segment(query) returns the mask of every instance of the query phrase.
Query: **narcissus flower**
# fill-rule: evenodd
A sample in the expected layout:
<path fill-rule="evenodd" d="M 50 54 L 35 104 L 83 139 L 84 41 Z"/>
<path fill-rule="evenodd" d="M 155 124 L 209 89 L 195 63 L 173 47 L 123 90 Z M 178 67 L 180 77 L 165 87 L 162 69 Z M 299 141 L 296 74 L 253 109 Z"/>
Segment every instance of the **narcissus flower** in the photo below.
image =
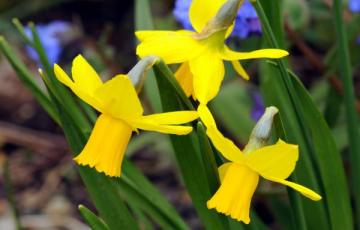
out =
<path fill-rule="evenodd" d="M 189 122 L 197 118 L 197 112 L 193 111 L 184 111 L 164 113 L 144 116 L 143 109 L 133 85 L 127 75 L 118 75 L 104 83 L 95 71 L 83 57 L 80 55 L 74 59 L 72 67 L 72 80 L 56 63 L 54 69 L 57 79 L 70 88 L 77 96 L 100 112 L 101 114 L 96 122 L 90 137 L 86 145 L 80 154 L 73 159 L 79 164 L 93 167 L 100 172 L 104 172 L 106 175 L 119 177 L 121 173 L 121 164 L 126 148 L 131 137 L 132 131 L 139 129 L 164 133 L 183 135 L 190 133 L 192 131 L 192 127 L 177 125 Z"/>
<path fill-rule="evenodd" d="M 236 52 L 231 50 L 224 42 L 233 29 L 233 25 L 237 12 L 238 8 L 243 1 L 230 1 L 225 4 L 226 0 L 193 0 L 190 9 L 190 20 L 195 31 L 184 30 L 176 31 L 137 31 L 136 35 L 141 42 L 137 48 L 137 53 L 141 58 L 150 55 L 155 55 L 160 57 L 168 64 L 182 63 L 176 75 L 179 82 L 187 95 L 191 95 L 201 103 L 205 104 L 217 95 L 225 73 L 224 65 L 223 61 L 231 61 L 236 71 L 245 79 L 249 79 L 249 76 L 239 62 L 241 60 L 261 58 L 281 58 L 289 54 L 286 51 L 277 49 L 263 49 L 250 52 Z"/>
<path fill-rule="evenodd" d="M 297 145 L 289 144 L 281 140 L 273 145 L 262 147 L 253 142 L 248 144 L 242 152 L 233 142 L 222 135 L 218 130 L 210 112 L 206 106 L 200 105 L 198 109 L 202 120 L 205 124 L 207 128 L 207 135 L 215 146 L 229 162 L 224 164 L 219 167 L 219 173 L 221 180 L 221 185 L 217 191 L 207 203 L 207 207 L 211 209 L 215 208 L 219 212 L 232 217 L 237 220 L 248 224 L 250 221 L 249 213 L 251 200 L 259 181 L 260 176 L 268 180 L 288 186 L 294 189 L 312 200 L 317 201 L 322 197 L 310 189 L 300 185 L 286 180 L 294 170 L 299 153 Z M 261 136 L 265 130 L 260 130 Z"/>

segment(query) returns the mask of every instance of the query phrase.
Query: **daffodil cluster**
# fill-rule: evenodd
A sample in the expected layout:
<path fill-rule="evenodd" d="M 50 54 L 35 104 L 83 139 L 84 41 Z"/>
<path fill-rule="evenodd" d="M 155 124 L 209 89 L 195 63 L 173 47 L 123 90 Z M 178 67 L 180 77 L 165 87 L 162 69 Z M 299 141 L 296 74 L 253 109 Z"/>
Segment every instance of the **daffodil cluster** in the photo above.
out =
<path fill-rule="evenodd" d="M 67 86 L 79 97 L 101 113 L 86 145 L 82 151 L 75 159 L 78 164 L 93 167 L 98 171 L 110 176 L 120 176 L 121 170 L 121 162 L 132 132 L 139 129 L 179 135 L 186 135 L 192 131 L 192 127 L 179 125 L 195 120 L 199 117 L 207 129 L 207 135 L 214 145 L 228 162 L 222 164 L 219 168 L 221 185 L 216 193 L 207 201 L 207 207 L 246 223 L 250 223 L 249 212 L 252 197 L 257 187 L 260 177 L 291 187 L 312 200 L 321 200 L 320 195 L 305 187 L 286 180 L 294 170 L 299 156 L 298 146 L 280 140 L 274 145 L 265 146 L 265 141 L 257 142 L 256 135 L 260 127 L 266 126 L 267 132 L 271 126 L 272 118 L 277 112 L 276 108 L 270 107 L 261 118 L 244 150 L 240 150 L 232 141 L 221 134 L 207 105 L 218 93 L 225 74 L 224 61 L 229 61 L 240 76 L 248 81 L 249 77 L 239 61 L 248 59 L 267 58 L 281 58 L 288 55 L 287 51 L 276 49 L 263 49 L 250 52 L 239 52 L 231 50 L 224 42 L 233 29 L 234 21 L 243 0 L 192 0 L 189 12 L 191 24 L 195 31 L 182 30 L 178 31 L 137 31 L 136 35 L 140 42 L 137 48 L 137 54 L 142 58 L 152 55 L 160 57 L 168 64 L 181 64 L 175 76 L 187 96 L 192 96 L 194 100 L 200 102 L 197 111 L 181 111 L 150 115 L 143 115 L 143 109 L 133 85 L 127 75 L 118 75 L 104 83 L 93 69 L 82 56 L 76 57 L 73 62 L 71 79 L 58 65 L 55 65 L 55 73 L 58 79 Z"/>

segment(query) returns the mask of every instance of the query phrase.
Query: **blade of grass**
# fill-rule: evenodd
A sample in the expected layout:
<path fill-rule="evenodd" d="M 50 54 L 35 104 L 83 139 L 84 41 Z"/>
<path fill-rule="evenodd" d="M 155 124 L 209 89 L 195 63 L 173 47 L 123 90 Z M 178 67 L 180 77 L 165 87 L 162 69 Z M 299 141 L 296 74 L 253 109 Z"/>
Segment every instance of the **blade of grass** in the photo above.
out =
<path fill-rule="evenodd" d="M 283 60 L 276 61 L 280 73 L 280 77 L 276 76 L 276 72 L 273 72 L 271 80 L 268 78 L 262 81 L 263 89 L 267 97 L 268 102 L 276 105 L 284 115 L 282 116 L 288 139 L 300 145 L 301 157 L 296 170 L 296 176 L 302 182 L 314 189 L 320 192 L 319 188 L 324 189 L 324 202 L 315 204 L 308 201 L 302 200 L 305 212 L 306 221 L 310 229 L 315 228 L 321 228 L 328 229 L 330 224 L 335 229 L 352 229 L 352 216 L 344 172 L 340 156 L 337 150 L 332 136 L 326 123 L 316 121 L 322 118 L 312 100 L 308 100 L 305 107 L 300 98 L 306 92 L 305 88 L 299 93 L 300 87 L 295 87 L 286 69 L 286 65 Z M 279 43 L 272 29 L 273 26 L 277 31 L 281 31 L 282 25 L 279 21 L 278 16 L 272 18 L 271 26 L 259 0 L 256 1 L 254 4 L 263 25 L 263 29 L 265 37 L 273 48 L 280 48 Z M 275 8 L 279 8 L 278 4 L 262 1 L 267 4 L 270 11 Z M 317 130 L 323 130 L 324 134 L 317 133 Z M 266 74 L 272 73 L 268 68 Z M 275 96 L 273 92 L 278 92 Z M 281 33 L 277 36 L 281 37 Z"/>
<path fill-rule="evenodd" d="M 185 224 L 179 225 L 175 223 L 164 213 L 155 206 L 154 207 L 154 202 L 152 202 L 146 197 L 141 194 L 139 190 L 133 189 L 136 187 L 129 185 L 132 183 L 126 183 L 125 180 L 118 180 L 118 185 L 119 183 L 118 190 L 119 194 L 132 205 L 135 206 L 144 212 L 149 216 L 163 229 L 171 229 L 184 230 L 189 229 Z"/>
<path fill-rule="evenodd" d="M 182 219 L 174 208 L 164 197 L 158 190 L 157 188 L 153 186 L 145 176 L 132 164 L 127 160 L 123 160 L 123 175 L 121 179 L 120 178 L 121 183 L 126 183 L 128 187 L 129 187 L 139 193 L 141 197 L 151 204 L 148 206 L 155 210 L 149 210 L 152 212 L 156 212 L 161 214 L 158 214 L 164 217 L 170 224 L 178 229 L 188 229 L 187 225 Z"/>
<path fill-rule="evenodd" d="M 3 53 L 17 74 L 17 75 L 22 82 L 31 92 L 39 103 L 43 108 L 56 123 L 59 123 L 59 119 L 57 114 L 53 107 L 52 103 L 50 100 L 48 95 L 43 91 L 40 88 L 35 81 L 32 74 L 28 70 L 23 62 L 16 56 L 14 51 L 11 48 L 4 38 L 4 37 L 0 36 L 0 48 Z"/>
<path fill-rule="evenodd" d="M 200 122 L 198 122 L 197 127 L 197 131 L 201 153 L 201 155 L 203 163 L 209 186 L 211 194 L 215 194 L 220 185 L 220 180 L 218 171 L 218 167 L 215 159 L 213 150 L 208 138 L 207 137 L 204 125 Z"/>
<path fill-rule="evenodd" d="M 86 221 L 92 229 L 97 230 L 109 230 L 109 229 L 103 221 L 98 217 L 90 210 L 83 205 L 79 205 L 78 208 L 82 216 Z"/>
<path fill-rule="evenodd" d="M 334 19 L 336 32 L 337 46 L 338 68 L 341 76 L 341 80 L 344 88 L 344 101 L 348 135 L 349 142 L 351 171 L 352 173 L 352 186 L 354 194 L 360 194 L 360 145 L 359 120 L 356 109 L 355 104 L 356 99 L 355 98 L 354 88 L 352 76 L 352 70 L 349 51 L 347 34 L 345 29 L 345 25 L 343 21 L 343 12 L 342 1 L 338 0 L 333 0 Z M 358 228 L 360 226 L 360 197 L 356 195 L 354 196 L 356 223 Z"/>
<path fill-rule="evenodd" d="M 298 119 L 299 114 L 295 111 L 294 104 L 290 97 L 286 82 L 282 79 L 288 78 L 287 72 L 284 73 L 285 63 L 276 62 L 279 66 L 282 65 L 282 71 L 272 69 L 267 65 L 261 65 L 262 78 L 260 78 L 262 91 L 266 104 L 270 105 L 274 105 L 279 108 L 280 112 L 281 121 L 283 121 L 286 135 L 285 140 L 299 144 L 300 148 L 300 159 L 294 174 L 298 176 L 299 181 L 317 191 L 319 191 L 320 187 L 313 169 L 309 154 L 308 143 L 301 130 L 304 130 L 303 126 L 298 122 Z M 294 202 L 291 206 L 295 222 L 294 227 L 297 229 L 303 229 L 319 227 L 326 229 L 328 229 L 328 219 L 324 204 L 323 203 L 317 204 L 300 198 L 298 194 L 293 194 L 289 197 L 294 197 Z M 255 7 L 258 7 L 257 11 L 263 25 L 264 33 L 268 37 L 272 37 L 270 44 L 274 47 L 279 48 L 276 39 L 281 39 L 282 35 L 282 30 L 277 26 L 275 27 L 276 33 L 273 33 L 268 20 L 262 8 L 262 5 L 255 4 Z M 267 2 L 264 3 L 268 5 L 267 9 L 269 9 L 267 13 L 272 16 L 272 25 L 276 25 L 281 24 L 279 8 L 279 3 L 275 3 L 277 5 L 273 7 Z M 301 199 L 301 203 L 295 201 Z M 304 214 L 306 219 L 303 218 Z M 278 36 L 276 38 L 274 34 Z M 275 94 L 272 92 L 278 92 Z"/>
<path fill-rule="evenodd" d="M 75 101 L 73 97 L 70 93 L 56 78 L 52 67 L 48 60 L 46 52 L 42 44 L 40 37 L 34 24 L 29 22 L 29 27 L 32 33 L 33 47 L 36 51 L 40 59 L 42 65 L 45 71 L 46 75 L 49 80 L 47 83 L 48 87 L 52 89 L 52 94 L 54 95 L 58 102 L 62 104 L 62 106 L 68 108 L 68 112 L 71 117 L 80 128 L 85 130 L 83 131 L 88 133 L 92 130 L 90 130 L 89 122 L 79 108 L 78 104 Z"/>

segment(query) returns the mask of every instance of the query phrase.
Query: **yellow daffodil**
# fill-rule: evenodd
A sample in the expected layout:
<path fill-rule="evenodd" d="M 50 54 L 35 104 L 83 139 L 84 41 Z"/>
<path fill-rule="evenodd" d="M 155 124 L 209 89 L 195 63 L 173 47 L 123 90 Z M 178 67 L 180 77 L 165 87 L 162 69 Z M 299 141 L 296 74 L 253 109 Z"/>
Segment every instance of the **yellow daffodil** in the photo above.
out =
<path fill-rule="evenodd" d="M 216 148 L 218 149 L 229 162 L 224 164 L 219 167 L 219 173 L 221 181 L 221 185 L 217 191 L 207 203 L 207 207 L 211 209 L 215 208 L 219 212 L 232 217 L 237 220 L 248 224 L 250 221 L 249 213 L 251 200 L 259 181 L 260 176 L 268 180 L 288 186 L 294 189 L 312 200 L 317 201 L 321 199 L 321 196 L 309 189 L 298 184 L 285 180 L 294 170 L 299 153 L 297 145 L 289 144 L 281 140 L 273 145 L 262 147 L 257 146 L 247 147 L 242 151 L 230 140 L 223 136 L 218 130 L 214 120 L 210 112 L 206 106 L 200 105 L 198 110 L 201 118 L 207 128 L 207 134 Z M 261 136 L 264 130 L 260 130 Z"/>
<path fill-rule="evenodd" d="M 86 145 L 80 154 L 74 159 L 78 164 L 93 167 L 100 172 L 104 172 L 106 175 L 119 177 L 121 173 L 121 163 L 133 130 L 139 129 L 164 133 L 183 135 L 187 134 L 192 131 L 192 127 L 177 125 L 189 122 L 197 118 L 197 112 L 193 111 L 187 111 L 171 112 L 144 116 L 142 107 L 133 85 L 127 75 L 118 75 L 104 83 L 95 71 L 83 57 L 80 55 L 74 59 L 72 67 L 72 80 L 56 63 L 54 69 L 57 79 L 70 88 L 77 96 L 100 112 L 101 114 L 96 122 L 90 137 Z"/>
<path fill-rule="evenodd" d="M 280 58 L 289 54 L 286 51 L 277 49 L 263 49 L 250 52 L 237 52 L 230 50 L 228 46 L 223 43 L 232 30 L 232 26 L 239 4 L 240 6 L 241 0 L 230 2 L 226 8 L 224 4 L 227 0 L 193 0 L 190 10 L 190 20 L 196 32 L 186 30 L 174 31 L 137 31 L 136 35 L 141 42 L 137 48 L 137 53 L 141 58 L 150 55 L 155 55 L 161 57 L 167 64 L 182 63 L 179 69 L 175 75 L 187 96 L 191 95 L 201 103 L 206 104 L 217 95 L 225 73 L 224 65 L 223 61 L 231 61 L 236 71 L 245 79 L 249 79 L 248 75 L 238 61 L 249 59 L 264 58 Z"/>

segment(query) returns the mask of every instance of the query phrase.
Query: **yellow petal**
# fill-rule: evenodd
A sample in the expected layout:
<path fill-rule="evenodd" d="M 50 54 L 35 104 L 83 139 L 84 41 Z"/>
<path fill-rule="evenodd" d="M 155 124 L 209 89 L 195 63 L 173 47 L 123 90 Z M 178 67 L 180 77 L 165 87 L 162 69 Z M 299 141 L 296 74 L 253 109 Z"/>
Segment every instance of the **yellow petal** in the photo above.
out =
<path fill-rule="evenodd" d="M 89 94 L 93 94 L 93 92 L 102 85 L 102 81 L 101 79 L 96 72 L 91 66 L 83 57 L 82 55 L 78 55 L 73 61 L 72 68 L 72 75 L 74 83 L 83 89 L 89 92 Z"/>
<path fill-rule="evenodd" d="M 163 133 L 169 134 L 184 135 L 188 134 L 192 131 L 192 127 L 186 126 L 166 125 L 160 124 L 152 120 L 145 118 L 145 120 L 143 117 L 136 119 L 128 120 L 128 122 L 132 125 L 133 129 L 140 129 L 149 131 L 153 131 Z"/>
<path fill-rule="evenodd" d="M 206 127 L 212 126 L 216 127 L 216 123 L 213 117 L 213 116 L 207 106 L 203 104 L 200 104 L 197 109 L 199 114 L 200 118 Z"/>
<path fill-rule="evenodd" d="M 257 172 L 262 176 L 267 177 L 274 177 L 282 179 L 286 179 L 293 171 L 296 165 L 296 162 L 299 154 L 297 145 L 288 144 L 280 140 L 274 145 L 268 146 L 256 150 L 246 155 L 246 164 L 253 170 Z"/>
<path fill-rule="evenodd" d="M 287 181 L 286 180 L 272 177 L 263 177 L 265 178 L 272 181 L 288 186 L 299 192 L 306 197 L 312 200 L 317 201 L 321 200 L 322 198 L 320 195 L 310 189 L 307 188 L 301 185 L 297 184 L 293 182 Z"/>
<path fill-rule="evenodd" d="M 55 64 L 54 65 L 54 72 L 57 79 L 63 84 L 69 87 L 70 88 L 72 88 L 74 86 L 74 82 L 71 79 L 66 73 L 59 65 Z"/>
<path fill-rule="evenodd" d="M 281 58 L 287 56 L 289 53 L 287 51 L 279 49 L 262 49 L 249 52 L 238 52 L 230 50 L 226 45 L 225 45 L 223 49 L 221 50 L 220 55 L 222 59 L 227 60 L 244 60 L 248 59 L 267 58 Z"/>
<path fill-rule="evenodd" d="M 100 102 L 95 96 L 93 92 L 93 91 L 87 89 L 80 84 L 73 82 L 70 78 L 61 67 L 56 64 L 54 66 L 54 71 L 55 75 L 59 81 L 70 88 L 77 96 L 90 105 L 96 109 L 101 112 L 103 111 L 103 108 Z"/>
<path fill-rule="evenodd" d="M 230 161 L 242 164 L 244 160 L 244 156 L 240 149 L 229 139 L 225 137 L 221 134 L 217 128 L 215 121 L 210 111 L 206 105 L 200 104 L 198 108 L 198 111 L 200 118 L 206 127 L 207 129 L 206 133 L 207 135 L 210 139 L 217 150 L 220 151 L 223 156 Z"/>
<path fill-rule="evenodd" d="M 153 55 L 160 57 L 168 64 L 181 63 L 186 61 L 192 58 L 198 54 L 204 48 L 193 38 L 194 32 L 188 32 L 180 31 L 176 32 L 172 31 L 149 31 L 145 33 L 141 31 L 136 33 L 139 38 L 143 39 L 141 43 L 137 46 L 136 53 L 142 58 L 146 56 Z"/>
<path fill-rule="evenodd" d="M 210 138 L 213 144 L 218 151 L 220 151 L 223 156 L 230 161 L 242 164 L 244 160 L 244 156 L 240 149 L 229 139 L 223 136 L 215 127 L 211 126 L 209 127 L 208 127 L 206 132 L 208 137 Z"/>
<path fill-rule="evenodd" d="M 227 0 L 193 0 L 191 6 L 190 5 L 189 17 L 192 25 L 197 32 L 200 33 L 208 22 L 211 19 L 216 15 L 218 11 L 221 7 L 226 1 Z"/>
<path fill-rule="evenodd" d="M 170 112 L 157 114 L 147 115 L 142 117 L 142 119 L 147 120 L 163 125 L 175 125 L 187 123 L 192 121 L 198 118 L 199 114 L 195 111 L 178 111 L 174 112 Z"/>
<path fill-rule="evenodd" d="M 87 143 L 82 151 L 74 160 L 80 165 L 84 165 L 95 168 L 98 172 L 102 172 L 109 176 L 119 177 L 121 173 L 121 166 L 125 151 L 131 136 L 132 131 L 130 126 L 120 120 L 115 119 L 107 115 L 101 114 L 95 124 L 95 126 Z"/>
<path fill-rule="evenodd" d="M 251 78 L 249 76 L 243 67 L 240 62 L 235 60 L 236 61 L 231 61 L 232 65 L 233 65 L 234 69 L 243 79 L 248 80 Z"/>
<path fill-rule="evenodd" d="M 230 163 L 227 168 L 224 178 L 219 188 L 215 194 L 207 203 L 207 207 L 210 209 L 215 208 L 219 212 L 229 216 L 239 221 L 241 221 L 247 224 L 250 222 L 249 214 L 251 202 L 252 197 L 257 187 L 259 179 L 259 175 L 251 170 L 245 166 L 234 163 Z"/>
<path fill-rule="evenodd" d="M 98 99 L 100 100 L 104 107 L 104 111 L 102 112 L 109 114 L 114 117 L 124 119 L 128 117 L 139 117 L 143 114 L 143 109 L 135 89 L 130 79 L 125 75 L 117 75 L 97 89 L 95 93 Z"/>
<path fill-rule="evenodd" d="M 223 61 L 218 57 L 217 53 L 208 50 L 208 52 L 204 52 L 197 57 L 189 61 L 191 71 L 194 77 L 194 92 L 195 96 L 202 104 L 206 104 L 212 99 L 216 96 L 219 91 L 225 73 Z"/>
<path fill-rule="evenodd" d="M 225 177 L 227 171 L 231 165 L 232 164 L 234 163 L 231 162 L 227 162 L 229 163 L 225 163 L 223 164 L 218 168 L 219 176 L 221 182 L 222 184 L 222 182 Z"/>
<path fill-rule="evenodd" d="M 176 71 L 175 76 L 179 84 L 182 88 L 186 95 L 188 97 L 193 94 L 193 76 L 190 70 L 189 64 L 188 62 L 184 62 L 184 63 L 180 65 L 179 69 Z"/>

